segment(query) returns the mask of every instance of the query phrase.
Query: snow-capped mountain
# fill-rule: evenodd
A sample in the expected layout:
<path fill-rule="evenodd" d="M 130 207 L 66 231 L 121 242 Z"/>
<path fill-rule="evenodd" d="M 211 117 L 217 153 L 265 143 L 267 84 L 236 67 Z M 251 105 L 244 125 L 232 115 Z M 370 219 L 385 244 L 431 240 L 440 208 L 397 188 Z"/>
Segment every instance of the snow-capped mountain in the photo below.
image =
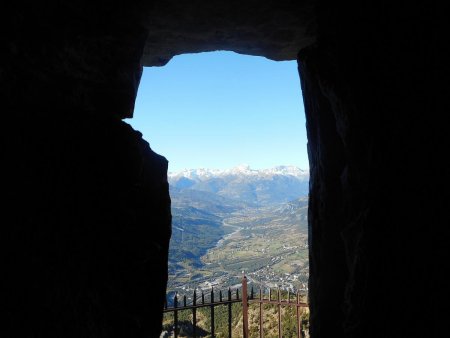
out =
<path fill-rule="evenodd" d="M 214 169 L 186 169 L 182 171 L 169 173 L 169 179 L 175 179 L 183 177 L 196 180 L 205 180 L 213 177 L 234 176 L 242 175 L 247 176 L 257 176 L 264 177 L 276 175 L 289 175 L 309 180 L 309 171 L 301 169 L 295 166 L 278 166 L 268 169 L 251 169 L 249 165 L 243 164 L 233 168 L 224 170 Z"/>
<path fill-rule="evenodd" d="M 260 170 L 252 169 L 247 165 L 242 165 L 226 170 L 206 169 L 192 169 L 174 173 L 169 173 L 169 182 L 172 188 L 173 194 L 187 189 L 191 190 L 206 191 L 224 197 L 242 201 L 248 203 L 258 205 L 264 205 L 287 202 L 308 194 L 309 180 L 309 172 L 294 166 L 279 166 L 269 169 L 264 169 Z"/>

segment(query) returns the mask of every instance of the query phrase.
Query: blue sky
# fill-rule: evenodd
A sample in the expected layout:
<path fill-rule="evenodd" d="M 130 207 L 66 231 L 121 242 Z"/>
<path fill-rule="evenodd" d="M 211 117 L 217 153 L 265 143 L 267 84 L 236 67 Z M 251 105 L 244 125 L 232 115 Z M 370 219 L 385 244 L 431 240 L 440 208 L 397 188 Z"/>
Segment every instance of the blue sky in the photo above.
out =
<path fill-rule="evenodd" d="M 141 81 L 135 107 L 134 118 L 124 120 L 141 132 L 154 151 L 166 157 L 169 161 L 169 171 L 198 168 L 226 169 L 242 164 L 247 164 L 256 169 L 269 168 L 279 165 L 296 165 L 305 170 L 309 167 L 306 146 L 307 142 L 303 104 L 296 61 L 276 62 L 260 57 L 242 55 L 231 52 L 210 52 L 212 53 L 188 54 L 175 57 L 164 67 L 145 67 Z"/>

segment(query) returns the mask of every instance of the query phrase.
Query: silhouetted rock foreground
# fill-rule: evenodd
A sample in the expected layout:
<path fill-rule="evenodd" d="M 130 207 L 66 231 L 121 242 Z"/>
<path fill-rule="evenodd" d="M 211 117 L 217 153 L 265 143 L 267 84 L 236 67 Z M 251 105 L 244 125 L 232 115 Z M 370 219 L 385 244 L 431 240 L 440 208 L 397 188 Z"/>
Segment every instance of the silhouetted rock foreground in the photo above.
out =
<path fill-rule="evenodd" d="M 448 217 L 443 217 L 448 202 L 445 165 L 447 127 L 436 107 L 437 99 L 447 96 L 437 84 L 436 68 L 445 69 L 444 63 L 436 58 L 444 41 L 439 26 L 447 19 L 434 17 L 445 12 L 426 2 L 369 2 L 347 3 L 324 0 L 290 1 L 170 1 L 69 1 L 13 2 L 1 10 L 2 51 L 0 68 L 2 120 L 2 177 L 1 278 L 3 282 L 0 303 L 5 324 L 0 325 L 0 337 L 54 338 L 59 337 L 157 337 L 161 329 L 161 308 L 165 290 L 170 211 L 166 172 L 168 163 L 156 154 L 121 119 L 132 115 L 142 65 L 164 65 L 170 57 L 181 53 L 224 49 L 282 60 L 293 59 L 297 53 L 306 113 L 310 164 L 309 220 L 311 337 L 442 337 L 438 330 L 445 323 L 437 309 L 446 280 L 442 271 Z"/>
<path fill-rule="evenodd" d="M 158 314 L 152 309 L 163 306 L 164 294 L 155 290 L 164 290 L 167 277 L 167 260 L 171 218 L 167 176 L 167 161 L 152 151 L 141 135 L 123 122 L 98 124 L 92 122 L 78 127 L 83 133 L 73 133 L 72 129 L 54 131 L 51 135 L 58 141 L 46 147 L 41 147 L 49 131 L 40 136 L 31 130 L 20 137 L 31 137 L 33 142 L 20 153 L 27 154 L 27 167 L 21 168 L 23 180 L 16 182 L 13 198 L 19 200 L 27 209 L 16 214 L 14 221 L 21 225 L 2 229 L 2 249 L 7 250 L 6 256 L 8 273 L 1 276 L 6 283 L 6 302 L 2 297 L 2 306 L 9 305 L 6 325 L 1 328 L 15 337 L 148 337 L 154 330 L 149 319 L 158 321 Z"/>

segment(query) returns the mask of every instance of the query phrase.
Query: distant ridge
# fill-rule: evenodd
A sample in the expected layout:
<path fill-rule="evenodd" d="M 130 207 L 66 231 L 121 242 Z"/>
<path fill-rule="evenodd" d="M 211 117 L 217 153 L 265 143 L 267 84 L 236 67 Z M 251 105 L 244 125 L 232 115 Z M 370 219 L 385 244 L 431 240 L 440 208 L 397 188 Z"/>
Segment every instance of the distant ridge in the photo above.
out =
<path fill-rule="evenodd" d="M 220 176 L 240 175 L 253 176 L 261 176 L 284 175 L 289 175 L 301 178 L 309 179 L 309 170 L 305 170 L 295 166 L 278 166 L 267 169 L 252 169 L 248 164 L 242 164 L 230 169 L 221 170 L 219 169 L 207 169 L 203 168 L 195 169 L 187 169 L 176 172 L 169 172 L 168 176 L 172 179 L 174 178 L 183 177 L 193 179 L 203 179 Z"/>
<path fill-rule="evenodd" d="M 196 287 L 214 281 L 220 289 L 236 284 L 236 277 L 243 269 L 266 283 L 281 283 L 286 288 L 305 288 L 309 272 L 307 242 L 308 224 L 307 220 L 308 208 L 309 172 L 294 166 L 279 166 L 268 169 L 255 170 L 246 165 L 241 165 L 227 170 L 193 169 L 169 174 L 169 179 L 172 215 L 172 233 L 169 252 L 169 277 L 168 290 L 183 293 L 192 286 Z"/>
<path fill-rule="evenodd" d="M 264 205 L 284 203 L 307 195 L 309 190 L 309 171 L 293 166 L 278 166 L 268 169 L 253 169 L 246 165 L 240 165 L 233 168 L 224 170 L 210 169 L 190 169 L 173 173 L 169 173 L 168 177 L 174 197 L 184 191 L 200 191 L 212 193 L 222 197 L 236 201 L 244 202 L 250 205 Z"/>

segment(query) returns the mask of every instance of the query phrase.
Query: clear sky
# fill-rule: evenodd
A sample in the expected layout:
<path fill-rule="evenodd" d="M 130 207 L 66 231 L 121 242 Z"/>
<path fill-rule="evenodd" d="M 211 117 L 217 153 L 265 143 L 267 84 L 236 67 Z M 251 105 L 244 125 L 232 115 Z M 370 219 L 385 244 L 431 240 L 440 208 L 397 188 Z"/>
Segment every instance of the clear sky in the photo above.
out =
<path fill-rule="evenodd" d="M 133 119 L 124 120 L 141 132 L 154 151 L 166 157 L 169 161 L 169 172 L 198 168 L 225 169 L 242 164 L 248 164 L 254 169 L 270 168 L 279 165 L 296 165 L 305 170 L 309 167 L 306 147 L 307 143 L 304 110 L 296 61 L 276 62 L 260 57 L 242 55 L 231 52 L 210 52 L 212 53 L 188 54 L 175 57 L 164 67 L 146 67 L 141 80 Z"/>

